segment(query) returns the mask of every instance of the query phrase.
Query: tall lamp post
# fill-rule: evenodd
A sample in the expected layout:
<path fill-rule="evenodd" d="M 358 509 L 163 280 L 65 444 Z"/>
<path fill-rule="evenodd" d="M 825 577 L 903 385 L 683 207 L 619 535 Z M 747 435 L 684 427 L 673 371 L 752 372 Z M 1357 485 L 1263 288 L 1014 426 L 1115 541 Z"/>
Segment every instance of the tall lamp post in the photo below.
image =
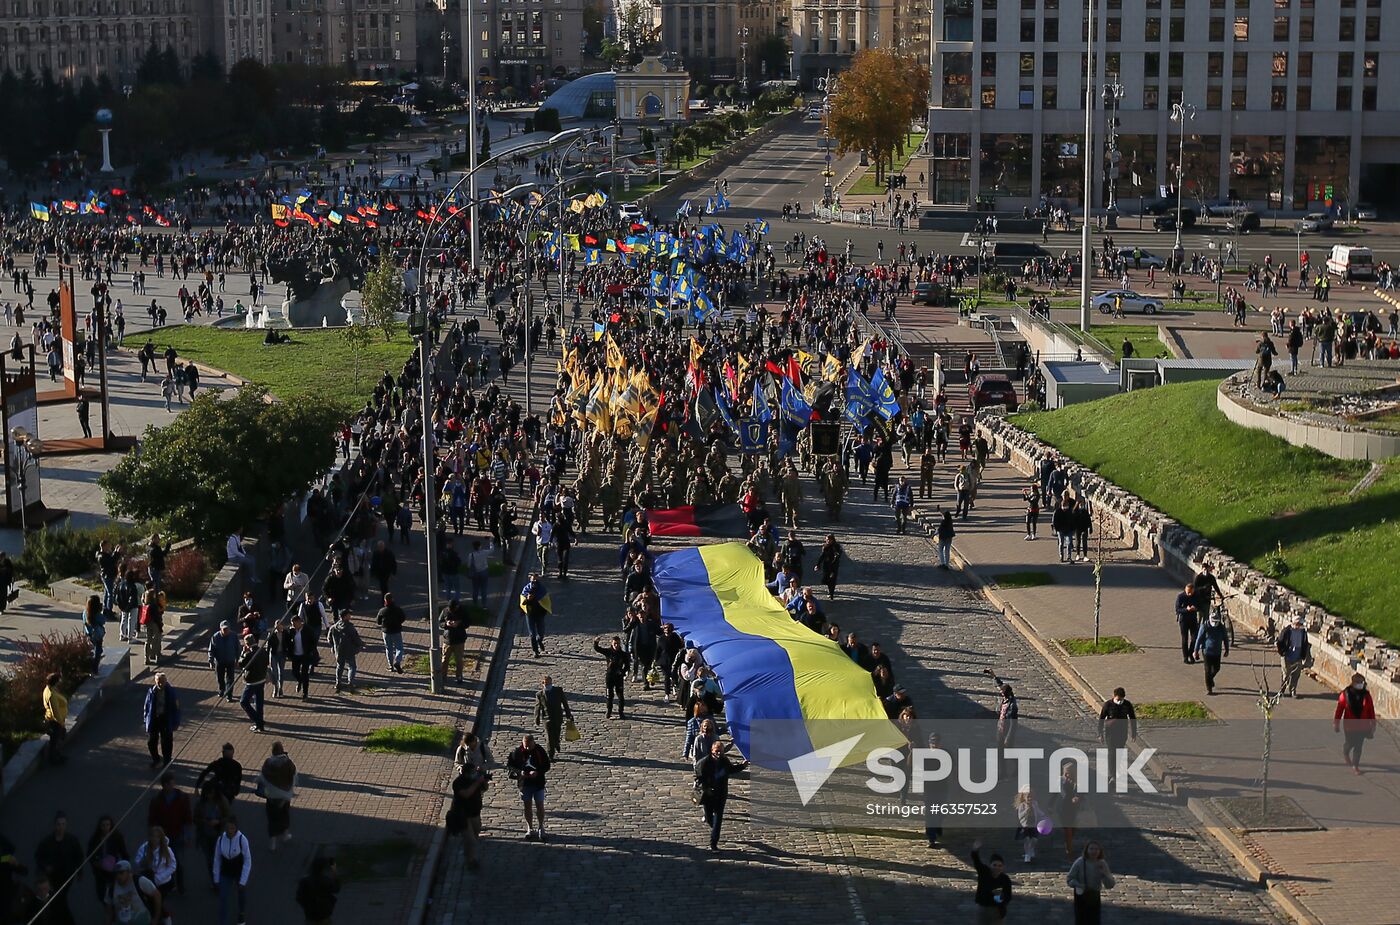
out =
<path fill-rule="evenodd" d="M 1108 201 L 1106 215 L 1106 225 L 1108 229 L 1117 229 L 1118 212 L 1116 197 L 1116 182 L 1119 176 L 1121 155 L 1116 146 L 1118 104 L 1123 97 L 1124 88 L 1117 81 L 1117 74 L 1112 74 L 1102 90 L 1103 99 L 1108 111 L 1107 133 L 1108 137 L 1108 165 L 1106 170 L 1108 186 Z"/>
<path fill-rule="evenodd" d="M 1184 144 L 1188 122 L 1194 119 L 1196 112 L 1195 107 L 1183 101 L 1173 102 L 1170 120 L 1179 126 L 1179 154 L 1176 172 L 1177 194 L 1177 203 L 1175 227 L 1175 241 L 1173 251 L 1173 256 L 1178 268 L 1184 259 L 1184 248 L 1182 242 L 1182 200 L 1184 188 Z"/>
<path fill-rule="evenodd" d="M 30 465 L 38 467 L 38 454 L 42 448 L 38 440 L 23 427 L 17 426 L 11 429 L 10 438 L 15 450 L 15 472 L 18 489 L 22 536 L 27 535 L 27 472 Z"/>
<path fill-rule="evenodd" d="M 435 450 L 433 445 L 431 373 L 429 367 L 431 356 L 426 260 L 426 251 L 436 226 L 440 226 L 444 210 L 435 210 L 424 232 L 417 263 L 416 300 L 418 309 L 410 315 L 410 332 L 418 337 L 418 353 L 420 368 L 420 395 L 423 432 L 421 448 L 424 468 L 424 527 L 427 546 L 428 586 L 427 592 L 430 633 L 430 692 L 442 693 L 440 635 L 441 630 L 437 618 L 437 590 L 438 584 L 435 521 Z M 545 142 L 505 151 L 484 160 L 465 173 L 442 199 L 445 203 L 465 185 L 473 181 L 476 173 L 503 157 L 541 150 L 576 136 L 581 130 L 570 129 L 553 136 Z"/>
<path fill-rule="evenodd" d="M 819 86 L 823 93 L 823 142 L 825 150 L 825 156 L 823 204 L 829 208 L 833 201 L 832 166 L 830 123 L 831 118 L 830 103 L 830 95 L 834 85 L 834 81 L 828 68 L 826 75 L 818 80 Z"/>
<path fill-rule="evenodd" d="M 1094 16 L 1097 0 L 1088 0 L 1086 7 L 1087 45 L 1084 97 L 1085 103 L 1085 122 L 1084 143 L 1081 150 L 1084 161 L 1084 169 L 1082 197 L 1084 205 L 1083 225 L 1081 231 L 1081 306 L 1080 329 L 1087 333 L 1091 326 L 1091 279 L 1093 259 L 1090 238 L 1093 181 L 1092 168 L 1094 145 L 1093 135 L 1095 50 L 1094 35 Z"/>

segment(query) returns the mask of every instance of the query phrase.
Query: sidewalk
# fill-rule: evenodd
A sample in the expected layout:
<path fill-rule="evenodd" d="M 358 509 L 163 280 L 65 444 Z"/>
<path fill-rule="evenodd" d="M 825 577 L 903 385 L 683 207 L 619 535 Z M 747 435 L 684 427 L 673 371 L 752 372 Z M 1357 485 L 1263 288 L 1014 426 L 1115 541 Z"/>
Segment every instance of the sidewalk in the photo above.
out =
<path fill-rule="evenodd" d="M 1368 744 L 1365 776 L 1348 774 L 1340 758 L 1340 738 L 1329 728 L 1337 694 L 1305 675 L 1297 699 L 1285 699 L 1277 706 L 1271 759 L 1271 799 L 1289 797 L 1325 831 L 1250 832 L 1242 842 L 1271 880 L 1284 885 L 1318 923 L 1392 923 L 1400 903 L 1400 834 L 1394 826 L 1400 819 L 1395 793 L 1400 785 L 1400 756 L 1384 733 Z M 1217 695 L 1206 697 L 1201 666 L 1183 664 L 1173 607 L 1178 588 L 1164 572 L 1106 537 L 1102 584 L 1102 633 L 1127 637 L 1140 650 L 1132 653 L 1058 658 L 1100 703 L 1121 685 L 1136 704 L 1186 701 L 1203 704 L 1218 722 L 1190 724 L 1142 724 L 1145 742 L 1157 748 L 1176 785 L 1196 797 L 1257 796 L 1262 740 L 1257 684 L 1264 670 L 1272 687 L 1279 683 L 1278 659 L 1271 645 L 1240 635 L 1217 681 Z M 970 519 L 958 522 L 955 546 L 977 578 L 991 586 L 1005 572 L 1046 572 L 1052 583 L 1021 589 L 992 587 L 994 599 L 1015 609 L 1036 637 L 1044 641 L 1093 636 L 1094 581 L 1091 563 L 1060 564 L 1047 513 L 1042 513 L 1038 541 L 1024 540 L 1022 489 L 1029 480 L 1007 464 L 989 464 Z"/>

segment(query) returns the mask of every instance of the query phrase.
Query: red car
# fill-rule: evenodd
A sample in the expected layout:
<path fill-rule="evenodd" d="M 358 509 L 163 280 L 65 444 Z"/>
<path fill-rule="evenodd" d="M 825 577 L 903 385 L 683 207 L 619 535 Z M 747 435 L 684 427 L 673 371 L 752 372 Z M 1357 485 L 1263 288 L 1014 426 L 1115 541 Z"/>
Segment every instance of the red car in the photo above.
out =
<path fill-rule="evenodd" d="M 1004 405 L 1008 412 L 1016 412 L 1018 405 L 1018 400 L 1014 386 L 1007 377 L 1000 375 L 981 374 L 975 377 L 968 387 L 969 397 L 974 412 L 984 407 Z"/>

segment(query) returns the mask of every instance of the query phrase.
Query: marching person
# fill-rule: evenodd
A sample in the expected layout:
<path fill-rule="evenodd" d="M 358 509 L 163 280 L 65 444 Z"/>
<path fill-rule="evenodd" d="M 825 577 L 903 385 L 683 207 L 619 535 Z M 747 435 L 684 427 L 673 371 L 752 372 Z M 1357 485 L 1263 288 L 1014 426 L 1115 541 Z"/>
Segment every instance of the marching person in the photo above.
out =
<path fill-rule="evenodd" d="M 607 718 L 613 718 L 614 697 L 616 697 L 618 719 L 625 719 L 625 705 L 624 682 L 631 663 L 631 656 L 624 650 L 619 636 L 613 636 L 609 647 L 605 649 L 599 644 L 600 637 L 595 637 L 592 648 L 606 660 L 605 678 L 607 705 Z"/>

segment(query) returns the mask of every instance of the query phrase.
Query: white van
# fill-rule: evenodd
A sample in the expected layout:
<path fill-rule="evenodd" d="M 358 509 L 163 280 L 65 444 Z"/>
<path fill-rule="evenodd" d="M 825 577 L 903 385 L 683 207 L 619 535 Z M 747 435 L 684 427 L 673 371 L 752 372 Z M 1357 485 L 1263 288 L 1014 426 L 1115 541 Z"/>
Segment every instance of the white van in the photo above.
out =
<path fill-rule="evenodd" d="M 1346 280 L 1375 279 L 1376 275 L 1372 252 L 1368 247 L 1345 245 L 1334 245 L 1326 264 L 1328 273 Z"/>

